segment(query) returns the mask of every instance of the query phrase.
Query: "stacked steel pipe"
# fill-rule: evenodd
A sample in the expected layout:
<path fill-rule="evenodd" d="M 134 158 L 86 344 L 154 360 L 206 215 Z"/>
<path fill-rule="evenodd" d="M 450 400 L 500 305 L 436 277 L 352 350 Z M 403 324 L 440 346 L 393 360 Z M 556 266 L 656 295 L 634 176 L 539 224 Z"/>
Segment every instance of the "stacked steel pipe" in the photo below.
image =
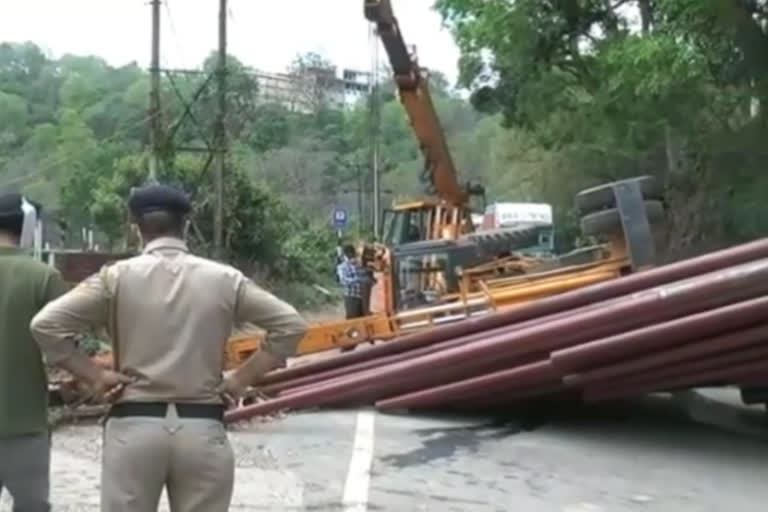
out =
<path fill-rule="evenodd" d="M 654 392 L 714 384 L 759 384 L 768 381 L 768 238 L 762 240 L 545 298 L 490 315 L 424 331 L 364 350 L 274 372 L 258 384 L 273 399 L 227 412 L 227 421 L 236 421 L 282 409 L 371 404 L 382 410 L 455 407 L 464 408 L 497 406 L 565 392 L 592 402 Z"/>

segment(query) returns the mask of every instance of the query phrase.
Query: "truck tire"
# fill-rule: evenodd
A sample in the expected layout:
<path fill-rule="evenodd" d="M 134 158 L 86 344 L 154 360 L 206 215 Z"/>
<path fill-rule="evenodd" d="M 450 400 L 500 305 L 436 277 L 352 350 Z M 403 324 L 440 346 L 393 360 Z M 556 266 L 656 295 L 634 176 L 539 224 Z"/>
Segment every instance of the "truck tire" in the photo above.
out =
<path fill-rule="evenodd" d="M 614 184 L 632 181 L 638 181 L 644 200 L 661 200 L 663 195 L 661 188 L 655 178 L 651 176 L 640 176 L 642 177 L 632 178 L 602 185 L 584 190 L 578 193 L 575 197 L 575 206 L 581 215 L 585 215 L 608 208 L 615 207 L 615 199 L 612 188 Z"/>
<path fill-rule="evenodd" d="M 622 230 L 622 225 L 620 215 L 618 209 L 613 208 L 592 213 L 581 217 L 581 231 L 584 236 L 595 236 L 609 234 L 613 234 Z M 645 207 L 649 222 L 652 226 L 664 221 L 664 208 L 661 201 L 651 201 L 644 201 Z"/>
<path fill-rule="evenodd" d="M 531 246 L 536 245 L 539 239 L 539 233 L 537 229 L 529 228 L 505 229 L 481 230 L 466 236 L 467 238 L 481 245 L 503 247 L 507 250 L 512 251 Z"/>

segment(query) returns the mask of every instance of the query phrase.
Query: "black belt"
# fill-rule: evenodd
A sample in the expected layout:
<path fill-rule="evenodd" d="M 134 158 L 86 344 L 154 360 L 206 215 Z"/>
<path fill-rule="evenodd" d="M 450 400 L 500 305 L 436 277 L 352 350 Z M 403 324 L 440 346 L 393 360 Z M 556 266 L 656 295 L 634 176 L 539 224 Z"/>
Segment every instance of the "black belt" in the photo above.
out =
<path fill-rule="evenodd" d="M 107 417 L 129 417 L 133 416 L 154 417 L 166 417 L 169 403 L 165 402 L 121 402 L 111 406 Z M 224 405 L 216 404 L 184 403 L 175 403 L 178 417 L 186 418 L 210 419 L 223 421 L 224 411 Z"/>

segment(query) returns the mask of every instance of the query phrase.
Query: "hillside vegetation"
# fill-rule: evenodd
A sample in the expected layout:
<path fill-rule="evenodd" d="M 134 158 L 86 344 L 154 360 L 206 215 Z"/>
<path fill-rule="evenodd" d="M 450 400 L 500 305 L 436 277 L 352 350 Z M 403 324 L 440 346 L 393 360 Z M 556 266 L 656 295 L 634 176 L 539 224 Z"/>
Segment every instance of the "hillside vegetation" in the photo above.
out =
<path fill-rule="evenodd" d="M 454 33 L 462 52 L 460 85 L 472 91 L 469 101 L 461 98 L 438 72 L 430 74 L 431 89 L 462 180 L 484 183 L 490 200 L 526 200 L 550 202 L 556 210 L 559 249 L 568 249 L 579 234 L 571 210 L 576 191 L 606 181 L 642 174 L 656 175 L 667 187 L 669 247 L 682 253 L 739 242 L 766 234 L 768 226 L 766 155 L 768 88 L 768 9 L 764 0 L 659 0 L 560 2 L 529 0 L 437 0 L 436 6 Z M 335 235 L 328 221 L 333 206 L 345 206 L 353 216 L 347 237 L 370 237 L 371 203 L 370 111 L 367 97 L 349 109 L 333 108 L 320 91 L 306 91 L 315 99 L 309 112 L 297 113 L 263 96 L 252 71 L 230 58 L 227 130 L 230 150 L 226 180 L 225 237 L 228 259 L 270 283 L 301 283 L 306 301 L 317 296 L 310 285 L 332 283 Z M 147 180 L 148 74 L 134 64 L 116 69 L 97 57 L 67 55 L 53 60 L 33 43 L 0 45 L 0 190 L 18 189 L 44 204 L 61 222 L 61 246 L 78 247 L 83 227 L 94 228 L 102 246 L 117 249 L 132 244 L 123 201 L 131 188 Z M 163 140 L 160 179 L 183 185 L 192 195 L 196 206 L 190 237 L 198 250 L 208 251 L 212 238 L 212 172 L 205 153 L 184 150 L 211 144 L 217 106 L 214 85 L 201 88 L 216 67 L 213 56 L 201 65 L 202 74 L 163 76 L 161 122 L 170 136 Z M 422 158 L 391 83 L 381 86 L 379 132 L 384 204 L 421 195 Z M 298 57 L 290 72 L 332 64 L 312 54 Z M 199 91 L 198 100 L 181 124 L 184 102 Z"/>

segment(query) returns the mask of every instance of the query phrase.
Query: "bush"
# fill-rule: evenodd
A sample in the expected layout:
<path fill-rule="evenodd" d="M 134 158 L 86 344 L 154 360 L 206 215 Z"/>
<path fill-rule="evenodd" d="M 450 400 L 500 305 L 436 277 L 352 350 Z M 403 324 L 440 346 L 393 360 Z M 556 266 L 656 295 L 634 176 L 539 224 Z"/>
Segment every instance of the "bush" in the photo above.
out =
<path fill-rule="evenodd" d="M 326 305 L 336 303 L 341 299 L 337 289 L 324 287 L 319 285 L 302 282 L 292 281 L 274 281 L 264 287 L 283 300 L 291 304 L 301 310 L 310 310 L 317 309 Z M 323 293 L 323 288 L 331 294 Z"/>

